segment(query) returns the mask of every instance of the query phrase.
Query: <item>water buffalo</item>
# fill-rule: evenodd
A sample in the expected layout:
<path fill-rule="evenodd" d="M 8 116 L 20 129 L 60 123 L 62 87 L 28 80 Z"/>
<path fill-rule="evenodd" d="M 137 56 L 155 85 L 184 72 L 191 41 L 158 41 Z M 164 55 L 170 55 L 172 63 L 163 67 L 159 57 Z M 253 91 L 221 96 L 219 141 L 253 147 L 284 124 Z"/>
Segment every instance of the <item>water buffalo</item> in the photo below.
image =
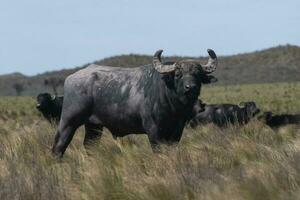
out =
<path fill-rule="evenodd" d="M 58 96 L 53 97 L 48 93 L 42 93 L 37 96 L 37 103 L 36 107 L 42 114 L 50 123 L 54 122 L 58 123 L 60 119 L 62 110 L 63 97 L 56 97 Z"/>
<path fill-rule="evenodd" d="M 300 114 L 291 114 L 273 115 L 271 111 L 267 112 L 264 112 L 264 114 L 258 118 L 265 123 L 272 128 L 278 128 L 278 127 L 290 124 L 300 124 Z"/>
<path fill-rule="evenodd" d="M 188 124 L 190 127 L 195 128 L 198 124 L 213 123 L 221 127 L 230 124 L 245 124 L 249 122 L 248 121 L 261 111 L 255 106 L 257 105 L 253 102 L 241 102 L 242 107 L 232 104 L 214 104 L 208 105 L 204 103 L 199 99 L 194 106 L 192 114 L 191 119 Z"/>
<path fill-rule="evenodd" d="M 216 70 L 217 64 L 217 57 L 213 50 L 208 50 L 209 59 L 207 64 L 201 65 L 199 61 L 192 59 L 175 62 L 162 63 L 161 58 L 162 50 L 158 50 L 154 55 L 152 64 L 147 65 L 135 68 L 126 68 L 102 66 L 92 64 L 85 68 L 67 77 L 64 86 L 64 99 L 61 119 L 52 150 L 55 156 L 62 156 L 70 142 L 77 128 L 82 125 L 85 125 L 85 136 L 84 141 L 87 142 L 101 136 L 101 132 L 95 131 L 94 127 L 100 126 L 108 128 L 114 137 L 121 137 L 130 134 L 137 134 L 146 133 L 153 149 L 160 143 L 174 143 L 180 140 L 184 126 L 193 107 L 200 93 L 201 85 L 217 81 L 215 77 L 208 75 Z"/>

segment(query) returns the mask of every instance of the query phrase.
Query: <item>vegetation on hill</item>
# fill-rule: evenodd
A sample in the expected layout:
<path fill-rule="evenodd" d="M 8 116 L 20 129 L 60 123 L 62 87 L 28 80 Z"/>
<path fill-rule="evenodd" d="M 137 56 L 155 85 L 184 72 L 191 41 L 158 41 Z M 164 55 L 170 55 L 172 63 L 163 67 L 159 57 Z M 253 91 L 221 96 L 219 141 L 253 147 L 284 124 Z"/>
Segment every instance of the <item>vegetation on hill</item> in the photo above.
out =
<path fill-rule="evenodd" d="M 284 82 L 300 81 L 300 47 L 290 45 L 286 45 L 255 52 L 230 56 L 219 56 L 219 68 L 215 74 L 219 81 L 218 85 L 257 83 Z M 20 74 L 15 74 L 0 76 L 0 95 L 16 95 L 17 93 L 13 86 L 16 82 L 24 85 L 24 90 L 21 94 L 28 95 L 35 95 L 41 92 L 49 91 L 52 92 L 51 87 L 44 85 L 45 79 L 58 78 L 63 79 L 68 75 L 87 65 L 71 69 L 67 69 L 40 74 L 35 76 L 27 77 Z M 94 63 L 103 65 L 127 67 L 134 67 L 151 63 L 152 59 L 152 56 L 146 55 L 122 55 L 103 59 L 104 60 L 95 61 Z M 164 57 L 163 59 L 167 61 L 174 61 L 182 59 L 187 57 L 172 56 L 174 57 Z M 204 64 L 207 58 L 205 57 L 198 57 Z M 58 92 L 62 94 L 62 87 L 58 88 Z"/>

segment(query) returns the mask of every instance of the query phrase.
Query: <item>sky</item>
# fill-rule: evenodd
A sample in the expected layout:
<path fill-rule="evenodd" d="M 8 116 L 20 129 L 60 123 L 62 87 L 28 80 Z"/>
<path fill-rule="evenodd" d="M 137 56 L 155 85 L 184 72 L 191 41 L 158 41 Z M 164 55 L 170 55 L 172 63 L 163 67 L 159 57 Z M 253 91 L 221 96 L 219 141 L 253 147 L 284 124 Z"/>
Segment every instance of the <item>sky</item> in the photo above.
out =
<path fill-rule="evenodd" d="M 58 70 L 64 68 L 70 68 L 107 57 L 117 55 L 135 53 L 152 55 L 158 49 L 164 49 L 164 55 L 206 56 L 206 48 L 213 48 L 218 55 L 229 55 L 253 51 L 286 44 L 300 45 L 300 0 L 217 0 L 213 1 L 191 0 L 180 1 L 174 0 L 53 0 L 0 0 L 0 75 L 15 72 L 20 72 L 27 75 L 33 75 L 47 71 Z"/>

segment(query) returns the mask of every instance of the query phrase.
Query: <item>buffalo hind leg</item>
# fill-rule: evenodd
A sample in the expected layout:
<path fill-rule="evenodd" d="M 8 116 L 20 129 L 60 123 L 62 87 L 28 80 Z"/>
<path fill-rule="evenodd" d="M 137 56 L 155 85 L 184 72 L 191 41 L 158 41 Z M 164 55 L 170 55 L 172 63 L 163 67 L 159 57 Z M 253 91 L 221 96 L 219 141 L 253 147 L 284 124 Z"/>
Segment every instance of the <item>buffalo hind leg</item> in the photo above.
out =
<path fill-rule="evenodd" d="M 100 140 L 102 133 L 103 127 L 101 125 L 89 123 L 86 123 L 85 126 L 85 130 L 84 145 L 86 148 L 90 145 L 94 144 L 96 141 Z"/>
<path fill-rule="evenodd" d="M 72 139 L 76 130 L 79 126 L 76 126 L 68 125 L 61 128 L 59 128 L 56 134 L 54 144 L 52 150 L 52 151 L 55 156 L 62 157 L 65 151 Z"/>
<path fill-rule="evenodd" d="M 82 115 L 84 115 L 84 113 L 80 112 L 82 113 L 77 112 L 79 113 L 77 115 L 73 115 L 73 117 L 68 118 L 63 115 L 60 121 L 59 127 L 57 132 L 55 138 L 54 144 L 52 150 L 53 154 L 59 157 L 62 157 L 66 149 L 70 143 L 74 135 L 77 128 L 84 124 L 85 118 L 89 118 L 83 116 L 79 118 L 80 114 Z"/>

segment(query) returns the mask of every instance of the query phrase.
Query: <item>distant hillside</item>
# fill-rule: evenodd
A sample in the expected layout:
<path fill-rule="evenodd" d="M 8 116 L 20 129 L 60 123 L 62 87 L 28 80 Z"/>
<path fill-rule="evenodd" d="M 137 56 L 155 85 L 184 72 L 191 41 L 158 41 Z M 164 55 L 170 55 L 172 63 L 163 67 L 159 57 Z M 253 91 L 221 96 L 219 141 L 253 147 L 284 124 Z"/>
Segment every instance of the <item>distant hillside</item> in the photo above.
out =
<path fill-rule="evenodd" d="M 285 45 L 254 52 L 229 56 L 223 56 L 219 57 L 219 67 L 215 75 L 219 80 L 218 84 L 233 84 L 256 83 L 285 82 L 300 81 L 300 47 L 291 45 Z M 14 84 L 21 83 L 24 87 L 22 94 L 29 95 L 35 95 L 41 92 L 51 91 L 49 87 L 44 86 L 44 80 L 51 77 L 57 77 L 63 79 L 68 75 L 87 65 L 86 65 L 72 69 L 66 69 L 58 71 L 48 72 L 34 76 L 28 77 L 18 73 L 0 76 L 0 95 L 16 95 Z M 116 56 L 93 62 L 93 63 L 110 66 L 133 67 L 151 63 L 152 56 L 146 55 L 122 55 L 120 56 Z M 166 61 L 175 61 L 187 57 L 176 57 L 162 57 Z M 200 57 L 199 59 L 205 64 L 207 57 Z M 58 92 L 62 93 L 62 87 L 60 87 Z"/>

